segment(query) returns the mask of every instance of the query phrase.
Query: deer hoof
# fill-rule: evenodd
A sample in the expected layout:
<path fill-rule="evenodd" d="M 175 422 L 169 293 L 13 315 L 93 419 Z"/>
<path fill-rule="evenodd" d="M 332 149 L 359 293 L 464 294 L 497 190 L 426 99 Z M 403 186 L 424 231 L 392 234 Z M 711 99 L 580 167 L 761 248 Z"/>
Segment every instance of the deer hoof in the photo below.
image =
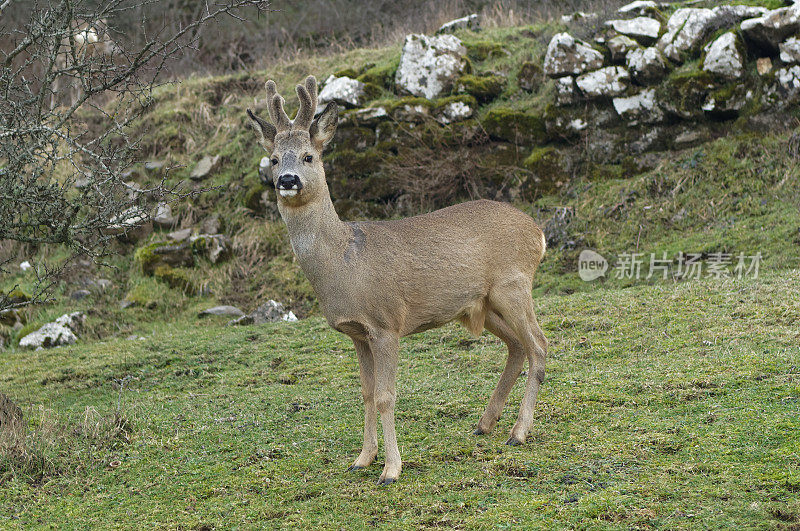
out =
<path fill-rule="evenodd" d="M 365 468 L 365 467 L 362 466 L 352 465 L 346 469 L 347 472 L 361 470 Z"/>
<path fill-rule="evenodd" d="M 523 444 L 523 442 L 522 442 L 512 435 L 508 440 L 507 439 L 506 445 L 513 446 L 519 446 Z"/>
<path fill-rule="evenodd" d="M 377 485 L 382 486 L 387 486 L 393 484 L 396 480 L 392 478 L 382 478 L 378 480 Z"/>
<path fill-rule="evenodd" d="M 479 427 L 478 427 L 473 431 L 473 435 L 480 436 L 480 435 L 484 435 L 488 432 L 486 432 Z"/>

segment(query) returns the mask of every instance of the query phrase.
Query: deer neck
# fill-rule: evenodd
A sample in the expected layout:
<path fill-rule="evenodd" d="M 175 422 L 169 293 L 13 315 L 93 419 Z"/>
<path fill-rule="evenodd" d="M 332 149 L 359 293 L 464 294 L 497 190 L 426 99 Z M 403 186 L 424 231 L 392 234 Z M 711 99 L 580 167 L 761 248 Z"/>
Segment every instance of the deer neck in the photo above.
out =
<path fill-rule="evenodd" d="M 321 197 L 299 207 L 291 207 L 287 205 L 279 205 L 279 209 L 286 224 L 293 249 L 302 268 L 311 281 L 315 285 L 320 272 L 325 270 L 337 260 L 341 260 L 349 239 L 349 230 L 346 224 L 340 220 L 328 193 L 323 193 Z"/>

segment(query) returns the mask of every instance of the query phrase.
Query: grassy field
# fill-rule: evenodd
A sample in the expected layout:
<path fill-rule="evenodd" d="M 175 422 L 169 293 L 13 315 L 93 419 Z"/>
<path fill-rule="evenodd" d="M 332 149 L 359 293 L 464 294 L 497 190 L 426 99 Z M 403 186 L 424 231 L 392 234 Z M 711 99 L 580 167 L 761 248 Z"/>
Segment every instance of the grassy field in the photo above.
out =
<path fill-rule="evenodd" d="M 223 528 L 314 526 L 326 528 L 398 527 L 751 528 L 800 527 L 800 305 L 799 271 L 770 269 L 757 279 L 692 281 L 614 288 L 598 285 L 571 295 L 546 295 L 537 300 L 540 320 L 551 343 L 547 374 L 528 445 L 504 446 L 523 387 L 518 383 L 496 432 L 480 438 L 470 434 L 503 367 L 503 344 L 487 333 L 476 340 L 455 325 L 409 338 L 402 342 L 397 420 L 404 471 L 400 482 L 388 488 L 375 486 L 383 457 L 366 471 L 344 472 L 360 449 L 362 416 L 357 364 L 350 342 L 316 317 L 296 323 L 235 328 L 196 319 L 145 327 L 137 340 L 118 339 L 32 353 L 13 351 L 0 358 L 0 386 L 26 411 L 28 435 L 14 459 L 7 452 L 0 463 L 0 526 Z"/>

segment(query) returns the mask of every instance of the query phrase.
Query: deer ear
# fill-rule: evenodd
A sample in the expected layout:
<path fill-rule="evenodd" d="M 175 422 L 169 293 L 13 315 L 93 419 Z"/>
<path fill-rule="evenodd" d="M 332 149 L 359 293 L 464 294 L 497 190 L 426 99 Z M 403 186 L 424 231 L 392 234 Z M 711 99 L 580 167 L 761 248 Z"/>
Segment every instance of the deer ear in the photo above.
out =
<path fill-rule="evenodd" d="M 272 152 L 274 145 L 274 141 L 277 131 L 275 127 L 265 120 L 257 116 L 249 109 L 246 110 L 247 114 L 256 130 L 260 136 L 260 143 L 268 152 Z"/>
<path fill-rule="evenodd" d="M 321 151 L 333 139 L 338 122 L 338 108 L 336 102 L 329 102 L 323 111 L 312 123 L 309 131 L 311 139 L 315 146 Z"/>

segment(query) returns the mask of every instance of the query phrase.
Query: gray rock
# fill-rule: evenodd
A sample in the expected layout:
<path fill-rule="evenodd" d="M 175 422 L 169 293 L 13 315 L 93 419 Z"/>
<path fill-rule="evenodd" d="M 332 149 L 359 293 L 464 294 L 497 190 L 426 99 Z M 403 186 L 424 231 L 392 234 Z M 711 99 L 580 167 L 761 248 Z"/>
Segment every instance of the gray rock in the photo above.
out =
<path fill-rule="evenodd" d="M 617 96 L 623 93 L 628 88 L 630 76 L 626 69 L 618 66 L 611 66 L 576 77 L 576 82 L 577 86 L 586 97 L 593 98 L 606 96 L 608 97 Z"/>
<path fill-rule="evenodd" d="M 157 175 L 161 173 L 166 167 L 166 162 L 162 161 L 149 161 L 144 163 L 144 167 L 145 171 L 150 174 Z"/>
<path fill-rule="evenodd" d="M 260 306 L 250 314 L 240 317 L 229 322 L 228 325 L 249 325 L 253 324 L 258 325 L 273 322 L 278 322 L 282 321 L 289 322 L 293 322 L 298 320 L 291 310 L 287 312 L 283 304 L 273 300 L 268 300 L 266 303 Z"/>
<path fill-rule="evenodd" d="M 769 9 L 765 7 L 742 5 L 723 5 L 712 8 L 712 12 L 721 20 L 716 24 L 718 28 L 729 26 L 733 26 L 746 19 L 760 17 L 768 13 Z"/>
<path fill-rule="evenodd" d="M 654 19 L 647 17 L 638 17 L 628 20 L 611 20 L 606 22 L 605 25 L 614 29 L 616 32 L 634 39 L 644 45 L 652 45 L 658 38 L 661 27 L 661 23 Z"/>
<path fill-rule="evenodd" d="M 223 316 L 240 317 L 245 315 L 243 311 L 238 308 L 234 306 L 227 305 L 223 305 L 210 308 L 202 311 L 198 313 L 198 317 L 204 317 L 212 315 L 217 316 Z"/>
<path fill-rule="evenodd" d="M 640 47 L 638 43 L 629 37 L 622 35 L 618 35 L 608 40 L 607 45 L 612 57 L 612 61 L 618 62 L 624 60 L 630 51 L 637 49 Z"/>
<path fill-rule="evenodd" d="M 800 40 L 796 37 L 791 37 L 779 45 L 779 57 L 782 62 L 788 65 L 796 64 L 800 63 Z"/>
<path fill-rule="evenodd" d="M 706 55 L 702 67 L 706 71 L 725 79 L 732 80 L 740 78 L 744 72 L 744 58 L 739 50 L 736 35 L 732 32 L 727 32 L 720 36 L 706 47 Z"/>
<path fill-rule="evenodd" d="M 152 219 L 154 225 L 160 228 L 171 228 L 175 226 L 177 222 L 176 218 L 173 216 L 171 207 L 168 203 L 160 202 L 156 206 L 155 214 Z"/>
<path fill-rule="evenodd" d="M 231 243 L 227 236 L 220 234 L 199 234 L 188 238 L 192 244 L 191 248 L 199 251 L 205 255 L 212 263 L 216 264 L 229 256 L 231 249 Z M 194 243 L 199 241 L 201 243 Z"/>
<path fill-rule="evenodd" d="M 397 121 L 415 123 L 421 123 L 430 117 L 430 112 L 428 107 L 423 105 L 413 105 L 406 104 L 397 107 L 393 111 L 393 116 Z"/>
<path fill-rule="evenodd" d="M 518 86 L 525 91 L 531 92 L 540 85 L 542 77 L 542 70 L 538 65 L 532 62 L 526 62 L 521 65 L 520 70 L 517 76 Z"/>
<path fill-rule="evenodd" d="M 745 87 L 740 85 L 733 90 L 731 95 L 724 100 L 720 100 L 709 94 L 701 107 L 703 110 L 712 114 L 722 115 L 726 118 L 739 112 L 753 96 L 752 91 L 745 90 Z"/>
<path fill-rule="evenodd" d="M 780 43 L 790 36 L 800 31 L 800 4 L 796 3 L 790 6 L 769 11 L 757 18 L 751 18 L 742 22 L 741 29 L 744 36 L 748 41 L 759 47 L 774 53 L 778 50 Z"/>
<path fill-rule="evenodd" d="M 271 160 L 269 156 L 264 156 L 260 161 L 258 170 L 259 176 L 264 183 L 268 183 L 272 181 L 272 165 Z"/>
<path fill-rule="evenodd" d="M 643 49 L 638 48 L 629 52 L 626 58 L 626 65 L 632 78 L 638 83 L 642 85 L 649 85 L 662 79 L 666 73 L 667 69 L 667 63 L 657 48 L 653 47 Z"/>
<path fill-rule="evenodd" d="M 212 215 L 205 219 L 202 224 L 201 228 L 203 233 L 208 234 L 217 234 L 221 233 L 222 229 L 221 221 L 217 215 Z"/>
<path fill-rule="evenodd" d="M 119 302 L 119 307 L 122 309 L 126 309 L 134 306 L 136 304 L 130 300 L 124 299 Z"/>
<path fill-rule="evenodd" d="M 682 54 L 690 52 L 698 48 L 707 34 L 712 31 L 713 23 L 718 18 L 711 9 L 699 8 L 682 8 L 675 11 L 668 20 L 666 31 L 659 40 L 657 45 L 664 55 L 674 61 L 680 61 Z"/>
<path fill-rule="evenodd" d="M 1 325 L 13 327 L 16 322 L 20 321 L 18 312 L 14 308 L 0 311 L 0 323 Z"/>
<path fill-rule="evenodd" d="M 96 290 L 101 292 L 109 290 L 113 287 L 113 282 L 108 279 L 101 278 L 94 281 L 94 286 Z"/>
<path fill-rule="evenodd" d="M 90 291 L 86 289 L 80 289 L 71 293 L 70 298 L 74 300 L 80 300 L 85 298 L 92 294 L 91 293 Z"/>
<path fill-rule="evenodd" d="M 636 125 L 641 123 L 645 123 L 649 124 L 662 122 L 664 115 L 657 102 L 655 93 L 655 89 L 645 89 L 637 94 L 627 97 L 617 97 L 612 100 L 614 108 L 620 117 L 627 121 L 629 125 Z"/>
<path fill-rule="evenodd" d="M 450 90 L 460 75 L 464 73 L 466 66 L 466 49 L 458 38 L 452 35 L 442 35 L 431 37 L 420 34 L 412 34 L 406 36 L 399 65 L 395 77 L 396 85 L 401 92 L 430 99 L 434 99 L 443 95 Z"/>
<path fill-rule="evenodd" d="M 480 28 L 480 18 L 478 14 L 472 14 L 465 17 L 453 20 L 444 24 L 437 30 L 437 34 L 451 33 L 460 29 L 469 29 L 477 32 Z"/>
<path fill-rule="evenodd" d="M 794 65 L 794 66 L 778 69 L 775 73 L 775 80 L 782 93 L 790 99 L 796 99 L 800 94 L 800 65 Z"/>
<path fill-rule="evenodd" d="M 649 9 L 653 9 L 658 7 L 658 5 L 655 1 L 649 0 L 637 0 L 619 8 L 617 12 L 621 14 L 643 14 Z"/>
<path fill-rule="evenodd" d="M 390 118 L 385 106 L 374 106 L 356 110 L 351 113 L 352 118 L 357 125 L 373 126 Z"/>
<path fill-rule="evenodd" d="M 28 334 L 22 338 L 19 343 L 20 347 L 33 349 L 44 348 L 48 348 L 75 343 L 77 340 L 75 333 L 79 331 L 85 321 L 85 315 L 80 312 L 74 312 L 70 314 L 64 314 L 53 322 L 47 323 L 34 332 Z"/>
<path fill-rule="evenodd" d="M 474 110 L 468 104 L 458 101 L 457 101 L 446 104 L 441 110 L 437 118 L 440 123 L 447 124 L 465 120 L 473 116 Z"/>
<path fill-rule="evenodd" d="M 363 104 L 365 97 L 365 83 L 345 76 L 336 78 L 332 74 L 325 82 L 318 96 L 319 105 L 323 105 L 333 101 L 340 105 L 348 107 L 357 107 Z"/>
<path fill-rule="evenodd" d="M 694 146 L 707 140 L 708 135 L 703 131 L 688 129 L 675 136 L 674 142 L 674 146 L 679 149 Z"/>
<path fill-rule="evenodd" d="M 199 161 L 190 174 L 190 178 L 193 180 L 202 180 L 208 177 L 216 168 L 220 160 L 220 155 L 214 156 L 205 156 Z"/>
<path fill-rule="evenodd" d="M 194 265 L 193 249 L 189 242 L 185 241 L 169 245 L 162 245 L 152 248 L 152 253 L 158 257 L 160 262 L 175 267 L 190 267 Z"/>
<path fill-rule="evenodd" d="M 559 105 L 569 105 L 575 101 L 575 84 L 573 76 L 564 76 L 556 79 L 556 103 Z"/>
<path fill-rule="evenodd" d="M 741 21 L 750 17 L 756 17 L 765 12 L 764 8 L 749 6 L 719 6 L 712 9 L 700 8 L 682 8 L 675 11 L 668 21 L 666 31 L 659 40 L 657 46 L 663 52 L 665 56 L 674 61 L 681 61 L 682 55 L 695 52 L 711 32 L 723 27 L 731 27 Z M 742 29 L 751 24 L 754 19 L 742 22 Z M 754 33 L 760 33 L 757 29 Z"/>
<path fill-rule="evenodd" d="M 543 70 L 546 75 L 552 77 L 561 77 L 565 75 L 575 75 L 600 68 L 603 63 L 603 57 L 601 53 L 582 41 L 577 40 L 567 33 L 558 33 L 551 39 L 545 56 Z"/>
<path fill-rule="evenodd" d="M 592 22 L 598 20 L 598 13 L 593 13 L 580 11 L 576 11 L 570 14 L 562 15 L 560 20 L 564 24 L 569 24 L 573 22 Z"/>
<path fill-rule="evenodd" d="M 178 242 L 182 242 L 188 240 L 192 233 L 192 228 L 186 228 L 171 232 L 167 234 L 167 238 L 174 241 Z"/>

